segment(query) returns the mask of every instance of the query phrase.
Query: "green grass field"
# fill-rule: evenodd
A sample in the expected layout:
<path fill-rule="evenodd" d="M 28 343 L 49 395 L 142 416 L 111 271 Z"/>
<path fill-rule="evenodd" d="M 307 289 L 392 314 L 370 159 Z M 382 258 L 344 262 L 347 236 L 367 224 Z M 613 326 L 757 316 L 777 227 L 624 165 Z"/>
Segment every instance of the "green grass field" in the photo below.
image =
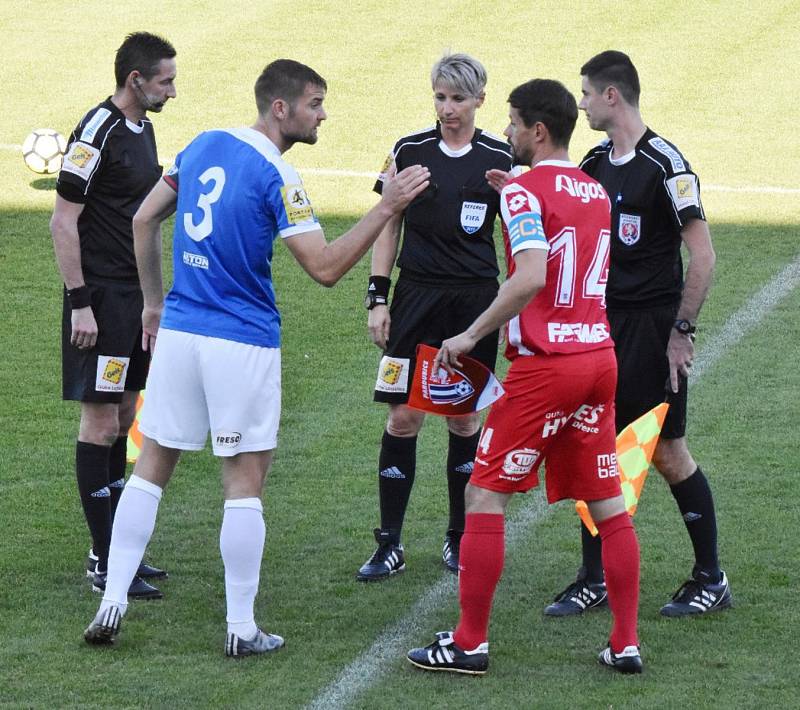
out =
<path fill-rule="evenodd" d="M 0 122 L 0 348 L 0 702 L 0 707 L 303 707 L 413 708 L 420 707 L 797 707 L 797 590 L 800 466 L 796 442 L 800 295 L 797 285 L 800 145 L 791 129 L 800 6 L 791 2 L 556 3 L 427 3 L 239 2 L 143 2 L 110 10 L 109 3 L 46 1 L 0 7 L 5 100 Z M 572 575 L 579 559 L 578 520 L 567 503 L 546 510 L 538 493 L 513 501 L 514 534 L 492 616 L 492 671 L 481 679 L 415 673 L 403 653 L 457 619 L 456 582 L 442 571 L 439 555 L 445 523 L 444 423 L 430 420 L 420 436 L 418 477 L 405 528 L 408 571 L 385 585 L 358 586 L 353 573 L 373 549 L 371 530 L 377 522 L 375 465 L 385 411 L 370 401 L 379 352 L 368 342 L 362 299 L 369 267 L 365 259 L 331 292 L 312 284 L 281 246 L 276 250 L 275 281 L 284 320 L 284 402 L 280 442 L 264 500 L 268 534 L 257 613 L 264 625 L 287 637 L 287 648 L 273 657 L 232 662 L 223 657 L 224 591 L 217 536 L 222 510 L 218 466 L 209 451 L 186 456 L 163 500 L 149 558 L 170 570 L 163 602 L 132 604 L 116 649 L 89 648 L 80 636 L 99 603 L 82 574 L 88 539 L 76 492 L 73 467 L 78 408 L 60 400 L 60 285 L 48 230 L 54 181 L 28 172 L 16 148 L 32 128 L 54 127 L 67 135 L 81 114 L 113 91 L 113 53 L 124 35 L 139 28 L 162 32 L 178 49 L 178 98 L 153 120 L 165 163 L 203 128 L 252 123 L 252 82 L 266 62 L 284 55 L 312 64 L 329 81 L 328 114 L 317 146 L 298 146 L 286 155 L 302 174 L 329 239 L 345 231 L 373 202 L 371 180 L 397 136 L 433 122 L 428 69 L 445 49 L 471 52 L 486 63 L 490 79 L 478 124 L 499 135 L 505 125 L 506 95 L 515 85 L 534 76 L 558 78 L 578 93 L 580 64 L 609 46 L 630 52 L 643 80 L 642 111 L 649 125 L 678 144 L 699 174 L 719 261 L 715 285 L 701 319 L 700 357 L 718 356 L 692 388 L 689 437 L 692 450 L 710 478 L 717 502 L 722 560 L 733 587 L 735 609 L 703 619 L 666 620 L 657 611 L 689 572 L 692 562 L 689 540 L 667 487 L 653 474 L 635 517 L 642 548 L 641 636 L 647 672 L 636 678 L 609 675 L 593 659 L 609 633 L 607 611 L 561 622 L 542 618 L 541 609 Z M 792 263 L 788 292 L 741 337 L 728 338 L 732 314 L 760 305 L 760 290 Z M 600 137 L 580 121 L 572 143 L 576 159 Z"/>

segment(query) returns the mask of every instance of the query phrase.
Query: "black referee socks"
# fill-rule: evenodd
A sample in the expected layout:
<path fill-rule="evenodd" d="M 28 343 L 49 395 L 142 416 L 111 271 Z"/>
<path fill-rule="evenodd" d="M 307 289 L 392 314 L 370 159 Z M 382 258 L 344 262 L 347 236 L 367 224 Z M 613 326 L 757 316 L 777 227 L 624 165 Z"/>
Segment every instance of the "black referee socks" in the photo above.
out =
<path fill-rule="evenodd" d="M 697 566 L 709 574 L 711 583 L 718 583 L 720 576 L 717 545 L 717 528 L 713 498 L 708 482 L 699 466 L 690 477 L 670 488 L 682 515 L 694 549 Z"/>
<path fill-rule="evenodd" d="M 94 553 L 98 556 L 98 569 L 107 569 L 107 561 L 112 527 L 110 507 L 111 492 L 109 486 L 109 465 L 110 447 L 78 441 L 76 445 L 76 473 L 79 493 L 85 517 L 92 537 Z"/>
<path fill-rule="evenodd" d="M 379 493 L 381 524 L 383 530 L 391 530 L 396 540 L 390 540 L 394 544 L 398 544 L 408 502 L 415 478 L 417 437 L 395 437 L 384 430 L 379 459 Z"/>

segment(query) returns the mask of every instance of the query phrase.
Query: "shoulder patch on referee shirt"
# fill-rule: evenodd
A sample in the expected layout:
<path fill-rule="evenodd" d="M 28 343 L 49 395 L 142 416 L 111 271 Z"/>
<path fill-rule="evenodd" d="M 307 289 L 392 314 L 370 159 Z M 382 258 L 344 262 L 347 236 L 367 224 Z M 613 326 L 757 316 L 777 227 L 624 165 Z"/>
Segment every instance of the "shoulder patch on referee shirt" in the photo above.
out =
<path fill-rule="evenodd" d="M 303 186 L 296 184 L 288 184 L 281 187 L 281 194 L 289 223 L 294 225 L 311 219 L 313 215 L 313 210 L 309 199 Z"/>
<path fill-rule="evenodd" d="M 111 110 L 104 108 L 99 108 L 84 127 L 80 136 L 80 140 L 90 143 L 93 142 L 98 130 L 111 115 Z"/>
<path fill-rule="evenodd" d="M 668 190 L 676 209 L 680 211 L 690 206 L 699 207 L 697 183 L 697 177 L 692 174 L 684 174 L 672 178 L 667 181 Z"/>
<path fill-rule="evenodd" d="M 100 157 L 100 149 L 81 141 L 76 141 L 71 144 L 62 164 L 62 170 L 68 172 L 72 173 L 85 180 L 88 180 Z"/>
<path fill-rule="evenodd" d="M 674 172 L 685 172 L 687 168 L 683 159 L 679 152 L 660 137 L 653 137 L 648 142 L 653 148 L 667 157 L 670 161 Z"/>

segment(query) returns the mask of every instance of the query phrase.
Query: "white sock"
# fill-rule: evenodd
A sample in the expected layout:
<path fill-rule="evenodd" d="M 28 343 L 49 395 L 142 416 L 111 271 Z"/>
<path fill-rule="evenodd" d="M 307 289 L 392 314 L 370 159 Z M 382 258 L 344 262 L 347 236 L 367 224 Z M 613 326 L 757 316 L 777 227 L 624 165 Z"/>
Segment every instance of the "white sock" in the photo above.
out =
<path fill-rule="evenodd" d="M 98 614 L 113 605 L 119 607 L 123 615 L 127 607 L 127 592 L 139 566 L 154 529 L 157 512 L 162 493 L 162 488 L 135 475 L 131 475 L 121 495 L 113 525 L 109 554 L 108 571 L 105 593 Z"/>
<path fill-rule="evenodd" d="M 263 508 L 259 498 L 227 500 L 224 505 L 224 512 L 220 535 L 220 549 L 225 569 L 225 578 L 228 632 L 249 640 L 257 634 L 257 628 L 254 618 L 254 603 L 258 591 L 261 563 L 266 532 L 263 517 Z"/>

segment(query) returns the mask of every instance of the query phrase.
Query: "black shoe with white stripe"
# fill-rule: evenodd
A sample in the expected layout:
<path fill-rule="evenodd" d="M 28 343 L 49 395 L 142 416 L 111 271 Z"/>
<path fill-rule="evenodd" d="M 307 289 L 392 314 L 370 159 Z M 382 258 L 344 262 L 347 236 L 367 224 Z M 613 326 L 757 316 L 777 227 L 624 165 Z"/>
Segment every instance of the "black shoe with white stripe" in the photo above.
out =
<path fill-rule="evenodd" d="M 451 529 L 446 534 L 442 551 L 442 559 L 443 563 L 448 570 L 454 574 L 458 574 L 459 568 L 460 543 L 463 532 Z"/>
<path fill-rule="evenodd" d="M 275 634 L 270 634 L 258 629 L 254 638 L 249 640 L 243 639 L 235 634 L 229 632 L 226 636 L 225 649 L 225 655 L 229 657 L 241 657 L 267 653 L 276 651 L 284 646 L 285 642 L 283 638 Z"/>
<path fill-rule="evenodd" d="M 141 562 L 137 571 L 137 576 L 146 579 L 165 579 L 169 576 L 166 571 L 143 562 Z M 90 548 L 87 558 L 86 565 L 86 576 L 90 579 L 94 577 L 96 570 L 98 558 Z"/>
<path fill-rule="evenodd" d="M 580 577 L 555 598 L 554 602 L 546 607 L 544 611 L 545 615 L 558 617 L 578 615 L 587 610 L 607 605 L 607 590 L 605 582 L 595 583 L 589 583 L 584 579 Z"/>
<path fill-rule="evenodd" d="M 163 594 L 159 589 L 137 576 L 135 576 L 130 585 L 128 591 L 128 599 L 138 599 L 153 600 L 163 598 Z M 93 577 L 92 587 L 92 591 L 99 593 L 105 593 L 107 578 L 107 573 L 95 573 Z"/>
<path fill-rule="evenodd" d="M 628 674 L 633 674 L 642 673 L 643 667 L 639 647 L 634 645 L 627 646 L 618 654 L 614 653 L 609 645 L 599 654 L 598 659 L 601 664 L 609 667 L 621 673 Z"/>
<path fill-rule="evenodd" d="M 709 573 L 698 570 L 694 573 L 692 578 L 686 581 L 677 591 L 670 602 L 661 608 L 660 613 L 667 617 L 679 617 L 697 615 L 728 608 L 732 606 L 732 597 L 728 580 L 724 571 L 720 571 L 720 580 L 716 583 L 711 583 Z"/>
<path fill-rule="evenodd" d="M 460 648 L 453 639 L 453 632 L 437 632 L 435 641 L 426 647 L 413 649 L 408 652 L 407 659 L 415 666 L 424 670 L 453 672 L 474 675 L 481 675 L 486 673 L 489 664 L 488 647 L 488 642 L 483 643 L 473 650 L 467 651 Z"/>
<path fill-rule="evenodd" d="M 361 567 L 356 576 L 356 580 L 368 582 L 385 579 L 405 569 L 404 554 L 403 546 L 392 541 L 389 532 L 381 529 L 375 529 L 374 534 L 378 547 L 370 558 Z"/>
<path fill-rule="evenodd" d="M 103 611 L 98 613 L 84 632 L 84 638 L 86 642 L 95 645 L 106 645 L 114 643 L 116 635 L 120 632 L 122 614 L 118 606 L 112 605 Z"/>

